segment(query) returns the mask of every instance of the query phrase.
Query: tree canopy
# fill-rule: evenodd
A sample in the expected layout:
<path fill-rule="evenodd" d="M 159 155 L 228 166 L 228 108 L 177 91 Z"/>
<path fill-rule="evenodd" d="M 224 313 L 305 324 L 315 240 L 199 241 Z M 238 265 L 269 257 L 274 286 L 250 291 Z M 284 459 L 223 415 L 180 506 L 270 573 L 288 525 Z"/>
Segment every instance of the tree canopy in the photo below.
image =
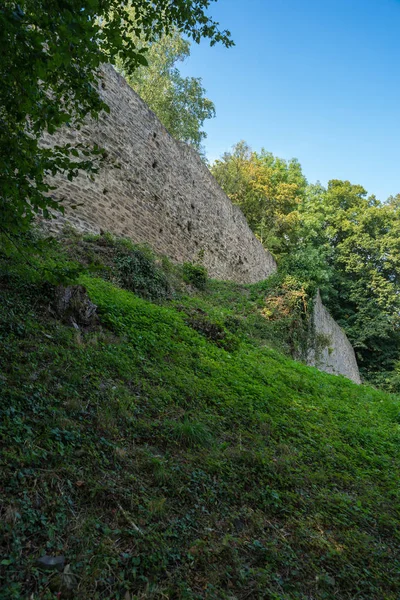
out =
<path fill-rule="evenodd" d="M 280 272 L 293 277 L 312 294 L 320 287 L 324 301 L 339 324 L 343 327 L 356 350 L 362 373 L 369 381 L 399 390 L 397 370 L 400 357 L 400 195 L 383 202 L 368 194 L 361 185 L 355 185 L 347 181 L 331 180 L 325 188 L 322 184 L 308 185 L 297 160 L 284 161 L 263 150 L 259 153 L 251 151 L 245 142 L 241 142 L 212 165 L 212 171 L 218 182 L 234 203 L 240 206 L 254 232 L 262 242 L 277 258 Z"/>
<path fill-rule="evenodd" d="M 98 95 L 99 76 L 98 67 L 105 62 L 115 63 L 118 57 L 122 58 L 127 73 L 132 74 L 139 67 L 147 64 L 146 54 L 148 45 L 164 33 L 169 33 L 175 28 L 197 42 L 204 36 L 213 44 L 220 42 L 227 46 L 232 44 L 229 32 L 220 30 L 218 25 L 207 13 L 211 0 L 152 0 L 135 0 L 130 5 L 116 0 L 23 0 L 19 1 L 5 0 L 0 8 L 0 43 L 2 50 L 0 65 L 0 204 L 2 228 L 8 231 L 17 230 L 28 222 L 32 214 L 41 211 L 47 216 L 50 210 L 61 206 L 48 195 L 51 190 L 45 175 L 62 172 L 72 179 L 81 168 L 89 172 L 97 171 L 96 148 L 74 147 L 67 144 L 50 149 L 41 147 L 40 139 L 46 129 L 50 134 L 62 125 L 78 127 L 87 115 L 95 117 L 106 107 Z M 140 44 L 133 41 L 134 35 L 140 40 Z"/>
<path fill-rule="evenodd" d="M 224 154 L 222 158 L 214 162 L 211 171 L 223 189 L 232 200 L 241 207 L 251 227 L 264 245 L 274 254 L 279 257 L 285 250 L 293 245 L 294 241 L 293 237 L 297 230 L 298 210 L 303 197 L 307 183 L 298 160 L 285 161 L 262 149 L 260 153 L 253 152 L 245 142 L 241 141 L 233 148 L 232 152 Z"/>
<path fill-rule="evenodd" d="M 148 65 L 139 67 L 130 75 L 125 72 L 124 63 L 121 59 L 117 63 L 131 87 L 136 91 L 155 113 L 171 134 L 178 140 L 189 144 L 199 152 L 203 152 L 202 142 L 207 135 L 202 128 L 205 120 L 215 116 L 215 108 L 213 102 L 207 98 L 200 78 L 192 77 L 183 77 L 176 64 L 185 60 L 190 54 L 190 41 L 186 38 L 175 28 L 168 34 L 164 34 L 160 36 L 150 44 L 146 57 Z M 139 40 L 135 39 L 136 45 Z"/>
<path fill-rule="evenodd" d="M 365 375 L 378 382 L 386 380 L 400 357 L 400 338 L 399 334 L 400 316 L 400 212 L 399 196 L 382 203 L 373 196 L 369 196 L 362 186 L 352 184 L 348 181 L 331 180 L 326 188 L 310 186 L 302 210 L 302 218 L 304 237 L 310 245 L 320 250 L 326 261 L 326 269 L 330 271 L 330 289 L 325 295 L 326 302 L 335 318 L 346 331 L 358 354 L 360 365 Z"/>

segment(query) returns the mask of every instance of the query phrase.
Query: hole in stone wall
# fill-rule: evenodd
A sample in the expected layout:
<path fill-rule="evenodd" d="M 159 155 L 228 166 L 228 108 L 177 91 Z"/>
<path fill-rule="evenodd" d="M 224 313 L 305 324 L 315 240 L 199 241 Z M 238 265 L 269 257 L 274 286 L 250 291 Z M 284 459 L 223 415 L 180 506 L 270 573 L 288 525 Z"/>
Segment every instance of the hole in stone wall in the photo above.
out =
<path fill-rule="evenodd" d="M 157 166 L 157 162 L 155 159 L 152 164 L 152 168 L 155 169 Z"/>
<path fill-rule="evenodd" d="M 189 233 L 192 231 L 192 223 L 190 220 L 187 224 L 187 229 Z"/>
<path fill-rule="evenodd" d="M 159 228 L 159 232 L 160 234 L 164 231 L 163 230 L 162 228 Z"/>
<path fill-rule="evenodd" d="M 156 132 L 153 133 L 153 138 L 155 139 L 157 136 Z"/>
<path fill-rule="evenodd" d="M 195 209 L 195 205 L 192 201 L 191 206 L 192 207 L 190 208 Z"/>

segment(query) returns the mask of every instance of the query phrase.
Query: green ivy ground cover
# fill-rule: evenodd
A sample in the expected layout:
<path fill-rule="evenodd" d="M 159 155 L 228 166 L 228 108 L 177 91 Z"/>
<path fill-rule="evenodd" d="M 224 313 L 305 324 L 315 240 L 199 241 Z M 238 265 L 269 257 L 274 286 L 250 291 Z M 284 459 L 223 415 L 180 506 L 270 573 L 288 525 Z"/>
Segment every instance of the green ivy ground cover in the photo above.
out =
<path fill-rule="evenodd" d="M 0 497 L 1 505 L 0 540 L 1 598 L 7 600 L 65 598 L 88 600 L 136 598 L 313 600 L 326 599 L 398 600 L 400 596 L 399 516 L 400 399 L 309 368 L 272 349 L 272 335 L 266 329 L 264 345 L 255 312 L 261 288 L 211 282 L 204 292 L 163 297 L 161 304 L 118 287 L 115 281 L 86 273 L 79 277 L 99 311 L 99 321 L 94 327 L 76 329 L 56 318 L 50 308 L 54 289 L 34 266 L 17 267 L 16 255 L 0 259 L 0 380 L 1 414 Z M 35 561 L 43 555 L 64 555 L 76 580 L 72 590 L 66 590 L 58 574 L 41 570 Z M 54 265 L 57 255 L 53 249 L 43 260 Z M 229 316 L 231 327 L 223 330 Z"/>

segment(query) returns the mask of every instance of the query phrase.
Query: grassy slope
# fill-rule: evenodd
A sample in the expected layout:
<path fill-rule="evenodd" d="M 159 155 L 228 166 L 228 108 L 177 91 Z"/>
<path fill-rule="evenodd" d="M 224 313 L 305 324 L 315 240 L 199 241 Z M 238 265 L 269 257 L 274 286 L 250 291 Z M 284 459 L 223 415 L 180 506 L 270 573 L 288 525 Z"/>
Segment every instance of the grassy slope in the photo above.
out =
<path fill-rule="evenodd" d="M 128 589 L 131 598 L 214 599 L 396 599 L 400 598 L 399 516 L 400 410 L 398 398 L 308 368 L 271 349 L 272 333 L 258 314 L 263 289 L 213 283 L 198 297 L 183 294 L 159 306 L 98 277 L 80 277 L 100 312 L 101 325 L 79 332 L 55 318 L 48 309 L 53 291 L 35 270 L 2 260 L 0 266 L 0 392 L 2 401 L 0 477 L 1 521 L 1 599 L 54 598 L 59 586 L 57 576 L 38 571 L 34 560 L 42 554 L 64 554 L 80 583 L 71 596 L 83 600 L 124 598 Z M 234 322 L 235 312 L 242 319 L 223 348 L 189 326 L 190 315 L 199 314 Z"/>

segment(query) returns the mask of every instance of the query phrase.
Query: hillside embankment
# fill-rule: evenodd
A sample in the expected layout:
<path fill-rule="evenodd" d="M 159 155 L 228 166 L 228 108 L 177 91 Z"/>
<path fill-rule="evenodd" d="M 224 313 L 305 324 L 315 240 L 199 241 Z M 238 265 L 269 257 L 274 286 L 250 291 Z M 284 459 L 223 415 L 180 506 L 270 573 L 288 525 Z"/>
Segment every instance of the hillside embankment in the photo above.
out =
<path fill-rule="evenodd" d="M 273 257 L 254 235 L 240 209 L 228 198 L 197 153 L 192 148 L 175 140 L 145 103 L 110 65 L 104 65 L 99 93 L 109 107 L 109 112 L 102 112 L 97 120 L 89 119 L 80 130 L 68 127 L 61 129 L 53 136 L 45 135 L 42 144 L 49 147 L 55 144 L 88 144 L 102 148 L 103 152 L 98 174 L 93 179 L 82 173 L 72 181 L 60 175 L 51 179 L 53 197 L 61 201 L 65 212 L 46 224 L 54 234 L 59 232 L 66 223 L 71 224 L 79 231 L 99 234 L 102 230 L 126 237 L 137 243 L 148 243 L 156 250 L 178 263 L 201 261 L 213 278 L 241 283 L 256 283 L 276 272 L 277 266 Z M 310 363 L 327 372 L 341 374 L 359 383 L 360 379 L 356 358 L 344 331 L 329 316 L 317 297 L 314 330 L 307 355 Z"/>
<path fill-rule="evenodd" d="M 398 600 L 400 593 L 399 511 L 400 399 L 288 359 L 291 323 L 266 318 L 265 303 L 270 291 L 268 281 L 247 285 L 206 280 L 204 270 L 195 265 L 178 266 L 126 241 L 104 236 L 79 237 L 71 233 L 36 250 L 41 240 L 25 239 L 19 251 L 3 244 L 0 256 L 0 393 L 2 400 L 0 471 L 1 529 L 0 597 L 8 600 L 70 598 L 80 600 L 179 599 L 364 600 Z M 71 305 L 64 290 L 83 285 Z"/>

